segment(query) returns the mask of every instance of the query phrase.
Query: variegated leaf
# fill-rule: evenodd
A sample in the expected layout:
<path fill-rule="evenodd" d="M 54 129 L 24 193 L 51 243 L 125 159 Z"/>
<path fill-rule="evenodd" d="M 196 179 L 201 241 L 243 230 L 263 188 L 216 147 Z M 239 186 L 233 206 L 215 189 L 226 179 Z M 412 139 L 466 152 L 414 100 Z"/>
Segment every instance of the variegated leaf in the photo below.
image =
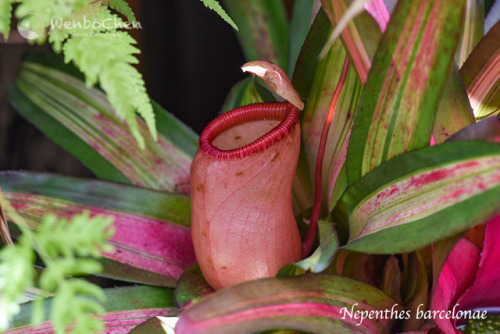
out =
<path fill-rule="evenodd" d="M 460 71 L 464 80 L 474 113 L 478 120 L 489 116 L 498 114 L 500 111 L 500 22 L 494 26 L 477 46 L 464 64 Z"/>
<path fill-rule="evenodd" d="M 60 70 L 34 62 L 27 61 L 23 65 L 16 81 L 9 91 L 9 97 L 17 110 L 50 138 L 81 160 L 86 166 L 102 179 L 119 182 L 130 183 L 146 188 L 183 193 L 189 193 L 189 172 L 191 160 L 197 147 L 196 136 L 193 132 L 154 103 L 154 108 L 156 112 L 159 134 L 157 142 L 148 133 L 147 125 L 138 118 L 139 129 L 145 140 L 146 148 L 142 150 L 127 129 L 127 125 L 117 117 L 103 93 L 96 89 L 90 89 L 80 80 Z"/>
<path fill-rule="evenodd" d="M 371 286 L 345 277 L 322 274 L 311 274 L 293 277 L 261 279 L 226 288 L 214 293 L 188 308 L 181 315 L 176 327 L 176 334 L 191 333 L 249 333 L 268 329 L 285 328 L 317 333 L 385 333 L 389 331 L 393 321 L 390 317 L 380 316 L 361 320 L 359 312 L 376 312 L 380 315 L 394 307 L 397 312 L 401 310 L 400 306 L 381 291 Z"/>
<path fill-rule="evenodd" d="M 107 334 L 125 334 L 130 332 L 133 328 L 152 317 L 157 316 L 173 316 L 177 314 L 177 310 L 173 302 L 173 295 L 172 290 L 158 287 L 136 286 L 129 287 L 104 289 L 106 300 L 103 305 L 106 312 L 95 316 L 103 320 Z M 52 323 L 47 320 L 39 324 L 31 324 L 32 303 L 26 303 L 21 306 L 21 311 L 14 319 L 12 328 L 3 333 L 5 334 L 54 333 L 54 329 Z M 50 309 L 52 300 L 49 298 L 43 302 L 46 320 Z"/>
<path fill-rule="evenodd" d="M 0 179 L 6 197 L 19 214 L 23 216 L 32 228 L 36 228 L 43 216 L 49 212 L 62 216 L 69 216 L 87 209 L 93 215 L 113 216 L 116 233 L 109 243 L 115 247 L 113 253 L 105 253 L 106 263 L 104 274 L 118 278 L 154 284 L 173 286 L 182 273 L 196 262 L 189 226 L 190 222 L 190 199 L 185 196 L 162 193 L 134 187 L 93 180 L 87 180 L 36 173 L 1 172 Z M 127 267 L 122 268 L 110 261 L 117 262 L 143 270 L 128 272 Z M 150 272 L 150 276 L 141 271 Z M 163 275 L 163 280 L 156 276 Z M 140 276 L 135 280 L 135 274 Z"/>
<path fill-rule="evenodd" d="M 500 211 L 500 145 L 486 142 L 453 142 L 413 151 L 392 159 L 375 169 L 348 188 L 335 209 L 335 214 L 339 220 L 348 225 L 349 231 L 349 241 L 344 248 L 363 252 L 385 254 L 408 252 L 466 230 L 484 221 Z"/>
<path fill-rule="evenodd" d="M 347 183 L 351 184 L 383 162 L 407 151 L 426 146 L 430 139 L 441 91 L 446 79 L 447 74 L 453 62 L 454 51 L 458 42 L 465 4 L 464 0 L 440 1 L 420 0 L 416 1 L 399 1 L 381 43 L 362 95 L 354 125 L 348 151 L 347 164 Z"/>

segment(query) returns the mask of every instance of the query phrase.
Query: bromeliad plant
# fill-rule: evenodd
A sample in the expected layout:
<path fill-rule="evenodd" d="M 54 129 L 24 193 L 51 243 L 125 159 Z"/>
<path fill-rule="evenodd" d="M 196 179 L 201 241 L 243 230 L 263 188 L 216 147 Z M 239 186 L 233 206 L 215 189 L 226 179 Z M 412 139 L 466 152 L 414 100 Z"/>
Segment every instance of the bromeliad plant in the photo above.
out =
<path fill-rule="evenodd" d="M 319 333 L 455 332 L 498 326 L 495 313 L 500 306 L 498 231 L 500 208 L 500 42 L 500 22 L 484 34 L 484 17 L 494 21 L 483 1 L 400 1 L 391 9 L 382 1 L 322 0 L 319 12 L 313 1 L 295 0 L 290 22 L 281 1 L 224 1 L 239 30 L 239 38 L 249 60 L 261 59 L 275 63 L 287 72 L 304 105 L 297 108 L 286 102 L 276 102 L 258 79 L 248 78 L 235 85 L 222 109 L 226 112 L 204 129 L 197 148 L 196 135 L 152 101 L 158 129 L 157 141 L 150 136 L 145 122 L 136 117 L 137 127 L 145 142 L 142 150 L 100 90 L 90 88 L 52 57 L 29 55 L 9 92 L 10 101 L 21 114 L 88 166 L 102 180 L 84 180 L 30 172 L 2 172 L 0 178 L 4 195 L 29 226 L 35 229 L 47 212 L 65 216 L 87 210 L 92 215 L 114 216 L 115 235 L 107 242 L 115 248 L 103 254 L 101 275 L 139 284 L 133 287 L 104 290 L 108 300 L 101 311 L 108 333 L 125 331 L 150 318 L 131 332 L 138 333 L 166 332 L 172 316 L 178 317 L 175 333 L 245 333 L 282 329 Z M 269 71 L 267 62 L 253 62 L 248 65 L 281 95 L 280 70 Z M 12 327 L 23 326 L 27 332 L 52 326 L 49 322 L 28 326 L 32 305 L 24 304 Z M 469 313 L 469 319 L 457 318 L 457 311 Z"/>

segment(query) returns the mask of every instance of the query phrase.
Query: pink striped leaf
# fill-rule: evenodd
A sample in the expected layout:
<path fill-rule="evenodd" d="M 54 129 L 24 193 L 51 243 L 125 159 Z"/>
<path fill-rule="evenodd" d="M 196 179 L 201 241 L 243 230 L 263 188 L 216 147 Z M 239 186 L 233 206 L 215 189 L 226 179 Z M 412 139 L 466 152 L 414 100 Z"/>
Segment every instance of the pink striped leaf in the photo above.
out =
<path fill-rule="evenodd" d="M 176 334 L 219 333 L 246 333 L 278 328 L 284 328 L 319 333 L 388 333 L 393 321 L 390 316 L 391 311 L 400 312 L 401 308 L 395 301 L 376 288 L 345 277 L 322 274 L 309 274 L 295 277 L 261 279 L 225 288 L 214 293 L 188 308 L 182 313 L 176 327 Z M 371 311 L 372 319 L 366 317 Z M 361 311 L 365 316 L 361 322 Z"/>
<path fill-rule="evenodd" d="M 301 127 L 303 143 L 303 151 L 307 159 L 308 170 L 315 170 L 318 148 L 322 131 L 333 93 L 339 80 L 346 54 L 342 43 L 338 40 L 334 43 L 324 58 L 317 61 L 317 54 L 311 54 L 310 49 L 318 49 L 324 44 L 324 40 L 333 29 L 324 12 L 320 10 L 307 37 L 303 51 L 300 55 L 297 63 L 297 67 L 293 80 L 300 89 L 300 93 L 306 100 L 305 108 L 301 115 Z M 330 128 L 326 147 L 322 178 L 323 190 L 326 195 L 324 204 L 330 212 L 345 188 L 345 182 L 336 182 L 340 179 L 346 180 L 342 170 L 345 160 L 349 136 L 362 87 L 353 67 L 351 67 L 337 105 Z"/>
<path fill-rule="evenodd" d="M 368 12 L 363 12 L 350 21 L 340 35 L 345 47 L 349 52 L 351 62 L 354 66 L 362 83 L 366 82 L 376 50 L 382 35 L 376 21 L 372 18 Z M 321 0 L 322 5 L 333 25 L 336 26 L 345 14 L 350 4 L 354 1 L 350 0 Z"/>
<path fill-rule="evenodd" d="M 106 300 L 103 305 L 106 312 L 95 316 L 103 320 L 107 334 L 128 334 L 133 328 L 152 317 L 159 316 L 174 316 L 178 313 L 173 302 L 173 294 L 171 289 L 143 286 L 133 286 L 127 287 L 104 289 Z M 26 303 L 21 306 L 21 312 L 15 317 L 11 328 L 4 332 L 6 334 L 27 334 L 32 333 L 43 334 L 54 333 L 54 329 L 52 323 L 48 320 L 36 325 L 31 325 L 31 316 L 33 308 L 32 303 Z M 50 298 L 43 302 L 44 306 L 45 318 L 47 320 L 52 301 Z"/>
<path fill-rule="evenodd" d="M 493 27 L 476 47 L 463 66 L 460 71 L 462 75 L 476 119 L 481 119 L 489 116 L 498 114 L 500 111 L 500 22 Z"/>
<path fill-rule="evenodd" d="M 500 211 L 499 203 L 500 193 L 500 145 L 486 142 L 453 142 L 413 151 L 392 159 L 375 169 L 350 187 L 342 197 L 334 211 L 338 227 L 349 226 L 349 241 L 343 248 L 369 253 L 389 254 L 413 251 L 431 243 L 459 233 L 483 222 Z"/>
<path fill-rule="evenodd" d="M 114 252 L 102 255 L 106 258 L 103 274 L 122 279 L 160 285 L 173 286 L 185 270 L 196 263 L 189 226 L 190 222 L 190 202 L 189 197 L 164 193 L 128 186 L 92 180 L 87 180 L 36 173 L 1 172 L 0 179 L 5 196 L 13 206 L 29 223 L 31 228 L 35 228 L 45 214 L 49 212 L 62 216 L 68 216 L 87 210 L 93 215 L 113 216 L 116 233 L 109 243 L 114 246 Z"/>
<path fill-rule="evenodd" d="M 133 136 L 129 133 L 127 123 L 119 119 L 103 93 L 99 89 L 88 89 L 83 81 L 54 67 L 52 63 L 48 66 L 43 64 L 47 61 L 36 58 L 32 61 L 25 61 L 14 85 L 10 88 L 9 97 L 16 109 L 50 138 L 78 158 L 99 177 L 106 180 L 131 184 L 152 189 L 183 193 L 189 193 L 189 171 L 191 161 L 197 146 L 195 133 L 154 103 L 154 110 L 156 115 L 159 134 L 157 142 L 149 135 L 147 125 L 139 117 L 137 120 L 139 131 L 145 140 L 145 148 L 141 149 Z"/>
<path fill-rule="evenodd" d="M 380 45 L 362 95 L 352 133 L 347 159 L 347 171 L 348 183 L 351 184 L 381 163 L 407 151 L 423 147 L 428 145 L 433 127 L 441 91 L 446 80 L 447 74 L 453 62 L 453 58 L 460 34 L 460 29 L 465 5 L 464 0 L 441 1 L 419 0 L 417 1 L 400 1 L 396 7 Z"/>
<path fill-rule="evenodd" d="M 442 143 L 449 137 L 470 124 L 474 122 L 474 118 L 461 77 L 456 66 L 454 66 L 444 85 L 439 102 L 434 124 L 433 135 L 435 143 Z M 367 11 L 378 22 L 378 27 L 369 23 L 370 19 L 365 16 L 361 16 L 355 19 L 352 23 L 358 31 L 356 34 L 364 40 L 363 44 L 378 44 L 382 36 L 381 32 L 385 32 L 389 19 L 389 12 L 384 1 L 380 0 L 375 0 L 365 5 Z M 371 67 L 375 54 L 374 49 L 373 53 L 368 54 L 370 61 L 365 61 L 366 65 L 362 71 L 366 72 L 365 76 L 360 74 L 363 84 L 366 82 L 367 74 Z M 343 40 L 351 59 L 356 60 L 358 51 L 354 44 L 348 44 L 344 38 Z M 478 20 L 477 13 L 481 11 L 479 8 L 474 7 L 466 14 L 474 16 L 474 20 Z M 474 35 L 479 26 L 475 21 L 469 25 L 470 29 L 474 29 Z M 360 66 L 357 66 L 358 73 L 360 73 Z M 346 28 L 345 34 L 349 31 Z"/>

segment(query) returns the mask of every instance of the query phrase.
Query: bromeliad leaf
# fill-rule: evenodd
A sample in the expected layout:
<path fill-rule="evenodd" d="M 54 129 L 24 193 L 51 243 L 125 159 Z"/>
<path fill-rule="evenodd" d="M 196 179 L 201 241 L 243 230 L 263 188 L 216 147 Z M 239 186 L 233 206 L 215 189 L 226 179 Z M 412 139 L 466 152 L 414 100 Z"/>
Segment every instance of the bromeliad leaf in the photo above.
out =
<path fill-rule="evenodd" d="M 361 98 L 352 133 L 347 159 L 347 182 L 351 184 L 384 161 L 407 151 L 427 146 L 429 142 L 434 122 L 435 113 L 446 76 L 453 62 L 454 51 L 460 36 L 460 29 L 465 5 L 464 0 L 454 0 L 453 3 L 442 1 L 419 0 L 410 2 L 402 1 L 398 3 L 381 43 Z"/>
<path fill-rule="evenodd" d="M 459 67 L 462 66 L 475 47 L 483 37 L 484 33 L 485 9 L 485 5 L 483 0 L 466 0 L 466 9 L 465 14 L 464 27 L 457 51 L 456 56 L 456 62 Z"/>
<path fill-rule="evenodd" d="M 159 316 L 172 316 L 176 315 L 177 311 L 173 302 L 173 294 L 171 289 L 143 286 L 129 286 L 131 287 L 110 288 L 104 290 L 105 301 L 103 303 L 103 313 L 99 315 L 94 315 L 96 320 L 100 319 L 104 324 L 105 333 L 114 334 L 128 333 L 136 326 L 152 317 Z M 52 333 L 54 329 L 53 325 L 48 319 L 48 311 L 54 303 L 54 299 L 50 298 L 43 301 L 45 313 L 45 321 L 39 324 L 32 324 L 31 319 L 34 305 L 30 302 L 22 305 L 20 312 L 14 319 L 12 328 L 3 333 L 8 334 L 26 334 L 38 332 L 43 332 Z"/>
<path fill-rule="evenodd" d="M 322 185 L 325 197 L 326 206 L 330 212 L 336 202 L 345 189 L 345 182 L 337 182 L 342 176 L 342 170 L 345 160 L 350 133 L 356 108 L 363 88 L 352 66 L 347 75 L 345 83 L 335 109 L 328 135 L 323 163 Z M 327 55 L 319 61 L 314 69 L 314 78 L 313 83 L 308 93 L 308 100 L 302 116 L 302 129 L 303 147 L 310 170 L 315 169 L 321 134 L 330 105 L 332 95 L 335 90 L 341 74 L 344 60 L 346 54 L 340 41 L 336 41 L 332 46 Z M 294 79 L 299 80 L 298 75 Z"/>
<path fill-rule="evenodd" d="M 186 309 L 180 317 L 176 327 L 176 334 L 189 333 L 246 333 L 278 328 L 285 328 L 317 333 L 385 333 L 389 331 L 393 321 L 383 315 L 386 310 L 390 313 L 392 306 L 398 313 L 402 308 L 395 306 L 396 302 L 379 290 L 363 283 L 344 277 L 322 274 L 310 274 L 294 277 L 261 279 L 222 289 Z M 365 318 L 361 321 L 359 312 L 372 312 L 372 319 Z"/>
<path fill-rule="evenodd" d="M 134 274 L 126 270 L 120 271 L 117 263 L 111 266 L 107 263 L 105 270 L 111 267 L 112 272 L 104 274 L 128 280 L 170 286 L 174 286 L 176 281 L 186 269 L 193 265 L 196 261 L 189 228 L 190 220 L 190 202 L 188 197 L 158 192 L 94 180 L 90 181 L 44 174 L 7 172 L 0 174 L 0 180 L 6 197 L 29 224 L 31 228 L 36 228 L 46 212 L 52 212 L 62 216 L 87 210 L 93 215 L 98 214 L 114 218 L 113 226 L 117 232 L 109 242 L 114 248 L 114 252 L 108 252 L 103 254 L 107 259 L 164 276 L 163 281 L 154 276 L 141 275 L 136 281 Z"/>
<path fill-rule="evenodd" d="M 372 63 L 373 58 L 382 35 L 374 19 L 366 12 L 362 12 L 351 21 L 350 21 L 340 35 L 346 49 L 350 55 L 351 61 L 356 69 L 361 82 L 366 82 Z M 338 24 L 347 11 L 349 6 L 354 0 L 321 0 L 322 4 L 330 20 L 334 26 Z"/>
<path fill-rule="evenodd" d="M 178 281 L 176 285 L 174 293 L 176 306 L 180 309 L 182 309 L 186 307 L 197 298 L 198 298 L 213 292 L 213 290 L 208 284 L 205 280 L 201 271 L 200 266 L 197 264 L 192 267 L 186 270 Z"/>
<path fill-rule="evenodd" d="M 334 211 L 339 220 L 349 225 L 349 241 L 344 248 L 363 252 L 385 254 L 407 252 L 418 249 L 435 241 L 454 235 L 483 222 L 499 211 L 498 203 L 500 196 L 500 145 L 483 142 L 453 142 L 410 152 L 392 159 L 375 169 L 350 187 L 343 196 Z"/>
<path fill-rule="evenodd" d="M 478 120 L 489 116 L 498 114 L 500 111 L 500 22 L 493 27 L 478 45 L 462 67 L 461 72 L 471 103 L 475 115 Z"/>
<path fill-rule="evenodd" d="M 283 69 L 287 69 L 288 59 L 288 42 L 289 34 L 285 8 L 282 1 L 252 0 L 225 0 L 224 3 L 232 17 L 234 18 L 240 30 L 237 35 L 247 60 L 263 60 L 273 62 Z"/>
<path fill-rule="evenodd" d="M 298 270 L 301 274 L 309 271 L 313 273 L 318 273 L 322 272 L 330 265 L 339 246 L 339 243 L 336 231 L 333 223 L 319 219 L 318 223 L 318 227 L 320 242 L 319 246 L 312 255 L 305 259 L 295 263 L 286 265 L 280 270 L 277 276 L 282 277 L 290 276 Z"/>
<path fill-rule="evenodd" d="M 246 105 L 255 103 L 270 102 L 276 102 L 274 98 L 270 92 L 265 88 L 259 85 L 254 77 L 247 77 L 234 85 L 226 98 L 226 99 L 220 112 L 226 112 L 235 108 Z"/>
<path fill-rule="evenodd" d="M 9 91 L 9 97 L 19 112 L 43 131 L 46 135 L 78 158 L 98 176 L 106 180 L 125 183 L 129 183 L 148 188 L 189 194 L 189 167 L 197 145 L 194 133 L 155 104 L 154 109 L 157 116 L 160 134 L 157 142 L 147 135 L 147 126 L 141 119 L 135 118 L 139 132 L 144 136 L 146 148 L 142 150 L 128 131 L 126 124 L 118 118 L 102 92 L 96 89 L 88 89 L 79 79 L 53 68 L 33 62 L 26 62 L 23 67 L 14 86 Z"/>

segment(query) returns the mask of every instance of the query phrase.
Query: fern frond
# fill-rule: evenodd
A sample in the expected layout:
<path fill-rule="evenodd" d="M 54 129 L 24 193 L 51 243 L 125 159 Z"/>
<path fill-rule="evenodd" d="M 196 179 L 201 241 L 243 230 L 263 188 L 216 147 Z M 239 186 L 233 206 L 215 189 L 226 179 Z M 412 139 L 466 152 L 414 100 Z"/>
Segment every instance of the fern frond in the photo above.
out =
<path fill-rule="evenodd" d="M 153 138 L 157 138 L 154 113 L 148 96 L 144 87 L 144 82 L 141 75 L 131 64 L 137 63 L 137 58 L 133 55 L 140 51 L 133 46 L 135 40 L 125 32 L 119 31 L 112 34 L 103 34 L 90 39 L 77 36 L 70 38 L 63 46 L 66 62 L 72 61 L 86 74 L 87 84 L 91 85 L 99 80 L 102 88 L 106 93 L 111 104 L 119 116 L 127 121 L 133 135 L 140 145 L 144 148 L 144 141 L 138 127 L 135 115 L 135 110 L 142 116 L 150 128 Z"/>
<path fill-rule="evenodd" d="M 103 331 L 104 326 L 101 320 L 94 317 L 88 316 L 88 314 L 97 314 L 105 312 L 104 308 L 96 301 L 104 301 L 105 297 L 104 292 L 97 286 L 88 282 L 78 279 L 70 279 L 62 282 L 59 286 L 55 298 L 54 296 L 51 312 L 51 318 L 54 323 L 54 328 L 56 333 L 65 333 L 66 328 L 73 325 L 72 334 L 81 333 L 92 333 L 98 331 Z"/>
<path fill-rule="evenodd" d="M 34 286 L 35 271 L 33 266 L 35 259 L 35 249 L 47 268 L 40 275 L 39 282 L 42 294 L 56 294 L 52 304 L 51 317 L 56 333 L 64 333 L 68 325 L 72 326 L 72 333 L 90 333 L 103 328 L 102 321 L 90 314 L 102 313 L 105 309 L 98 303 L 104 299 L 104 292 L 97 286 L 83 280 L 68 277 L 99 272 L 102 268 L 100 263 L 91 258 L 85 258 L 80 256 L 98 257 L 101 251 L 111 251 L 110 247 L 106 242 L 114 232 L 110 227 L 113 218 L 99 216 L 91 217 L 87 211 L 79 215 L 75 215 L 72 219 L 60 218 L 50 214 L 43 218 L 36 231 L 29 230 L 26 223 L 0 195 L 0 204 L 5 207 L 9 216 L 19 227 L 23 233 L 18 243 L 11 247 L 5 247 L 0 250 L 0 323 L 0 330 L 7 329 L 10 318 L 19 311 L 18 301 L 23 297 L 23 291 Z M 41 320 L 43 312 L 41 298 L 34 302 L 33 320 Z"/>
<path fill-rule="evenodd" d="M 238 28 L 236 24 L 224 10 L 216 0 L 201 0 L 206 7 L 217 12 L 218 15 L 234 28 L 234 29 L 238 31 Z"/>
<path fill-rule="evenodd" d="M 45 0 L 1 0 L 5 1 L 21 1 L 15 12 L 18 18 L 34 12 L 36 17 L 27 17 L 27 24 L 31 24 L 31 20 L 42 20 L 46 28 L 51 27 L 48 31 L 48 38 L 55 52 L 63 51 L 67 62 L 72 61 L 85 75 L 86 83 L 90 86 L 100 82 L 118 116 L 128 122 L 132 135 L 144 149 L 144 140 L 137 124 L 135 113 L 139 114 L 145 120 L 154 139 L 157 139 L 155 119 L 152 105 L 146 93 L 144 81 L 141 75 L 131 64 L 138 63 L 137 58 L 132 55 L 140 52 L 133 45 L 136 41 L 129 36 L 127 32 L 117 31 L 123 27 L 128 27 L 118 15 L 111 13 L 108 6 L 125 15 L 132 24 L 137 22 L 133 13 L 125 0 L 67 0 L 63 1 Z M 110 73 L 112 65 L 116 64 L 119 68 L 123 68 L 128 75 L 121 73 Z M 43 43 L 47 37 L 47 29 L 44 29 L 36 42 Z M 10 11 L 0 11 L 0 13 L 6 13 Z M 10 21 L 10 17 L 2 21 Z M 102 82 L 103 77 L 106 82 Z"/>
<path fill-rule="evenodd" d="M 33 265 L 35 259 L 35 255 L 26 236 L 22 236 L 16 246 L 11 247 L 7 246 L 0 250 L 0 316 L 0 330 L 8 328 L 9 322 L 13 315 L 19 313 L 19 302 L 22 297 L 24 289 L 34 285 L 35 271 Z"/>
<path fill-rule="evenodd" d="M 133 22 L 137 22 L 137 21 L 133 12 L 126 1 L 127 0 L 109 0 L 109 7 L 115 10 L 120 13 L 126 17 L 128 21 Z"/>
<path fill-rule="evenodd" d="M 6 39 L 7 39 L 10 32 L 10 27 L 12 8 L 12 4 L 17 0 L 2 0 L 4 1 L 0 1 L 0 34 Z"/>

